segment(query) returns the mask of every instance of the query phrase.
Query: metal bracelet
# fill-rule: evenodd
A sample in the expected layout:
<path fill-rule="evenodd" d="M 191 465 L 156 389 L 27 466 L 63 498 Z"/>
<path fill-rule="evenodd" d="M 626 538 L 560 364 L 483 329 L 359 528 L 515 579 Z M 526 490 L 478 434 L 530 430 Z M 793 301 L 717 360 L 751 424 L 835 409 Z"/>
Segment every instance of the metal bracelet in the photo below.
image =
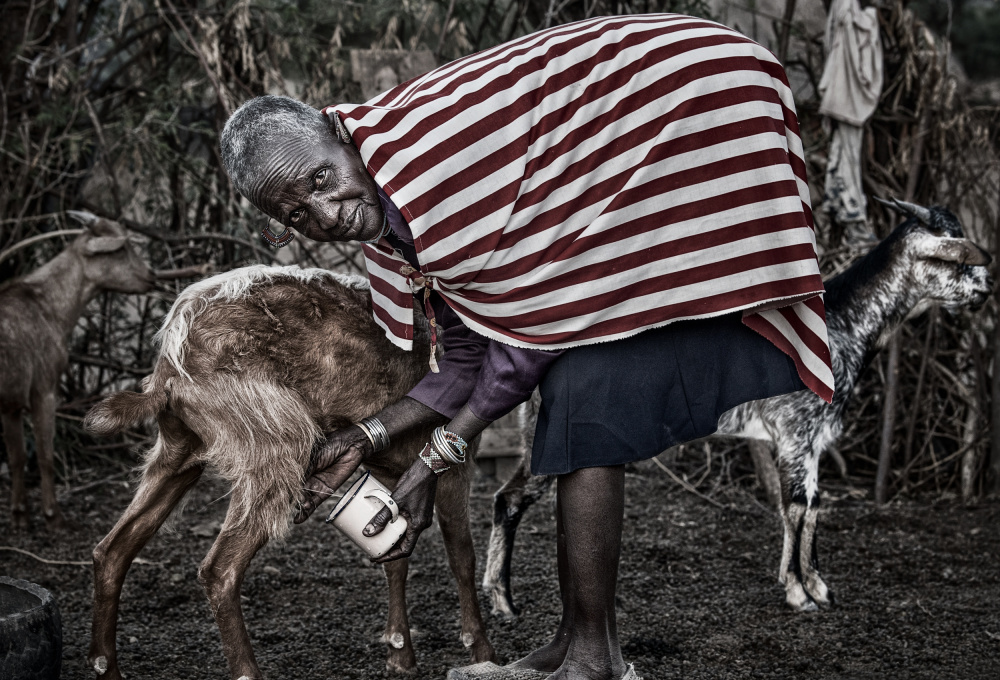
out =
<path fill-rule="evenodd" d="M 366 425 L 359 421 L 356 425 L 361 429 L 368 439 L 374 450 L 376 447 L 375 440 L 371 432 Z"/>
<path fill-rule="evenodd" d="M 464 458 L 459 457 L 447 441 L 440 432 L 441 428 L 437 428 L 432 432 L 431 442 L 435 448 L 446 461 L 452 464 L 460 464 L 464 463 Z"/>
<path fill-rule="evenodd" d="M 458 435 L 444 429 L 444 427 L 438 427 L 433 431 L 432 438 L 432 442 L 442 457 L 449 462 L 453 464 L 463 464 L 466 459 L 466 450 L 468 445 L 464 439 Z"/>
<path fill-rule="evenodd" d="M 355 424 L 365 433 L 372 445 L 375 453 L 385 450 L 389 446 L 390 440 L 386 429 L 378 418 L 371 416 L 363 419 Z"/>
<path fill-rule="evenodd" d="M 418 455 L 419 457 L 435 475 L 439 475 L 451 468 L 438 452 L 437 452 L 432 444 L 428 443 Z"/>

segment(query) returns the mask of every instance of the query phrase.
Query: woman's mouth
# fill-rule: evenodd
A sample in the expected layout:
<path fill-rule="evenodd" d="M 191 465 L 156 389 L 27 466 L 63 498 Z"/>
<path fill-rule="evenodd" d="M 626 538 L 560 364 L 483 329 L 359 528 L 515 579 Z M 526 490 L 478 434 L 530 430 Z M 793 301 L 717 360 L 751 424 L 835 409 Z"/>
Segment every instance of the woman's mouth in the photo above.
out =
<path fill-rule="evenodd" d="M 352 237 L 356 237 L 363 228 L 364 224 L 363 206 L 360 202 L 355 208 L 348 219 L 349 232 Z"/>

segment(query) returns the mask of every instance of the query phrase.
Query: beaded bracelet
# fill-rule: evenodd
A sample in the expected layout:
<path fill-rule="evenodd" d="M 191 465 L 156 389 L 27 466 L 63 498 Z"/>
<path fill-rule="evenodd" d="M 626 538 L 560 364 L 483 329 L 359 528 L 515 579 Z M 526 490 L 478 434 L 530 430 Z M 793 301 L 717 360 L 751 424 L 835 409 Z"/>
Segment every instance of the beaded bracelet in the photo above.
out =
<path fill-rule="evenodd" d="M 375 417 L 368 417 L 363 419 L 356 424 L 367 436 L 373 447 L 373 451 L 377 453 L 384 450 L 389 446 L 390 440 L 386 429 L 382 423 Z"/>
<path fill-rule="evenodd" d="M 439 475 L 451 468 L 442 457 L 429 442 L 418 455 L 419 457 L 435 475 Z"/>

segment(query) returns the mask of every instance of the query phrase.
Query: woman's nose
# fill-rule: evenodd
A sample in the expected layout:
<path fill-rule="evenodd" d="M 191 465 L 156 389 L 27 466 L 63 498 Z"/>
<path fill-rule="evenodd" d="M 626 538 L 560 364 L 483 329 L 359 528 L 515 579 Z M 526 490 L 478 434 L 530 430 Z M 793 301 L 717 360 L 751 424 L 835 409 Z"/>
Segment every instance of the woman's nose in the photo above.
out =
<path fill-rule="evenodd" d="M 333 226 L 339 222 L 339 216 L 341 205 L 341 201 L 318 201 L 315 207 L 321 222 L 322 226 L 327 227 Z"/>

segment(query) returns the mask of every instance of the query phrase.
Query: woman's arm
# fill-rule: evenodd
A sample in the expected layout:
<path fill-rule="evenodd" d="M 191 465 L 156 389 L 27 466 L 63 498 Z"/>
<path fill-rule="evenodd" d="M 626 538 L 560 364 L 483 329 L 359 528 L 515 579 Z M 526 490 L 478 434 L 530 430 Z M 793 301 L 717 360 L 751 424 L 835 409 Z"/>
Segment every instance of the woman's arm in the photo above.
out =
<path fill-rule="evenodd" d="M 436 293 L 432 299 L 438 326 L 438 338 L 446 352 L 439 362 L 439 373 L 429 373 L 400 401 L 390 405 L 374 415 L 384 426 L 391 441 L 411 428 L 443 424 L 456 415 L 469 398 L 476 384 L 490 341 L 469 329 Z M 303 496 L 294 522 L 301 523 L 346 481 L 364 458 L 374 453 L 372 443 L 361 428 L 355 425 L 328 434 L 325 442 L 314 452 L 311 463 L 311 476 L 307 479 Z"/>
<path fill-rule="evenodd" d="M 382 563 L 409 556 L 415 547 L 419 535 L 432 524 L 438 474 L 432 471 L 419 457 L 402 476 L 392 494 L 400 510 L 407 520 L 407 529 L 400 541 L 390 551 L 373 562 Z M 467 405 L 447 424 L 446 429 L 469 441 L 479 435 L 491 423 L 477 418 Z M 372 520 L 363 532 L 368 536 L 381 532 L 392 517 L 389 510 L 384 507 Z"/>
<path fill-rule="evenodd" d="M 357 424 L 328 434 L 326 439 L 313 454 L 311 464 L 311 476 L 306 480 L 303 498 L 294 519 L 295 524 L 306 520 L 316 508 L 334 493 L 350 476 L 365 457 L 374 453 L 372 442 Z M 414 427 L 435 423 L 440 424 L 446 422 L 446 417 L 427 406 L 409 397 L 404 397 L 399 401 L 386 407 L 375 415 L 385 427 L 391 441 L 396 436 Z"/>
<path fill-rule="evenodd" d="M 491 341 L 473 392 L 469 400 L 450 421 L 445 429 L 470 442 L 495 420 L 508 412 L 529 397 L 551 364 L 562 353 L 517 348 Z M 419 534 L 432 523 L 437 476 L 419 457 L 404 474 L 392 495 L 408 521 L 407 530 L 400 542 L 376 562 L 381 563 L 408 556 L 413 552 Z M 381 531 L 391 518 L 389 511 L 383 508 L 365 529 L 365 535 L 372 535 Z"/>

